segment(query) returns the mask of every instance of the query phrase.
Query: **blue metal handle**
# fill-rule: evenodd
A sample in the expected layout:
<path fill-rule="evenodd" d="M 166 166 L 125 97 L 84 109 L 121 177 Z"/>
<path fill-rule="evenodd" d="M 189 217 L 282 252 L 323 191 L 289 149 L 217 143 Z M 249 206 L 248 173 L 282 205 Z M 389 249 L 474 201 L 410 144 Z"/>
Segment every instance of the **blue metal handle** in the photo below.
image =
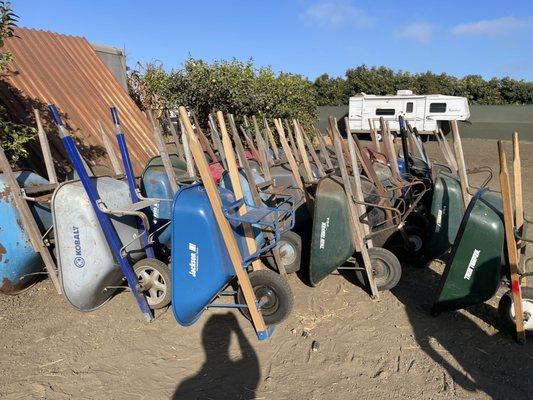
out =
<path fill-rule="evenodd" d="M 120 125 L 120 122 L 117 109 L 114 105 L 113 107 L 110 108 L 112 119 L 114 124 L 116 125 Z"/>
<path fill-rule="evenodd" d="M 131 197 L 133 203 L 139 202 L 140 200 L 137 195 L 135 177 L 124 134 L 121 128 L 117 107 L 111 107 L 110 109 L 112 118 L 116 128 L 116 136 L 122 159 L 124 168 L 126 175 Z M 146 250 L 146 254 L 148 258 L 155 258 L 155 254 L 153 249 L 146 237 L 142 236 L 143 244 Z M 144 230 L 145 228 L 143 223 L 141 222 L 139 227 Z"/>
<path fill-rule="evenodd" d="M 61 118 L 57 109 L 55 105 L 54 104 L 50 104 L 49 103 L 48 108 L 53 119 L 56 125 L 61 126 L 63 125 Z"/>

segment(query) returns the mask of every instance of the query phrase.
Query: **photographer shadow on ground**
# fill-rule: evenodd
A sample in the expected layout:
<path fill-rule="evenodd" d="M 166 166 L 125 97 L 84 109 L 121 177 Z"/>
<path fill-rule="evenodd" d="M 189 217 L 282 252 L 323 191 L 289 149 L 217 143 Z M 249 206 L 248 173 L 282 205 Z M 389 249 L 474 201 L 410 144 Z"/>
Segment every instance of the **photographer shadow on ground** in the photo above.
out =
<path fill-rule="evenodd" d="M 486 303 L 471 307 L 461 311 L 443 313 L 431 318 L 430 311 L 441 276 L 430 268 L 418 269 L 406 266 L 400 284 L 391 291 L 403 304 L 414 333 L 414 338 L 420 349 L 444 370 L 449 377 L 441 377 L 443 384 L 442 391 L 449 391 L 453 396 L 458 387 L 470 392 L 470 396 L 478 396 L 481 391 L 494 399 L 506 398 L 527 399 L 533 389 L 529 378 L 533 373 L 533 347 L 530 342 L 524 346 L 517 345 L 512 335 L 499 332 L 499 322 L 497 310 L 492 306 Z M 497 329 L 483 327 L 483 322 Z M 424 361 L 415 359 L 415 363 Z"/>
<path fill-rule="evenodd" d="M 255 392 L 259 383 L 260 373 L 259 360 L 253 348 L 240 327 L 236 317 L 233 313 L 229 313 L 212 315 L 206 323 L 202 332 L 202 341 L 206 359 L 197 374 L 187 378 L 178 385 L 172 399 L 180 400 L 207 399 L 255 399 Z M 230 352 L 230 346 L 233 335 L 238 343 L 236 356 Z"/>

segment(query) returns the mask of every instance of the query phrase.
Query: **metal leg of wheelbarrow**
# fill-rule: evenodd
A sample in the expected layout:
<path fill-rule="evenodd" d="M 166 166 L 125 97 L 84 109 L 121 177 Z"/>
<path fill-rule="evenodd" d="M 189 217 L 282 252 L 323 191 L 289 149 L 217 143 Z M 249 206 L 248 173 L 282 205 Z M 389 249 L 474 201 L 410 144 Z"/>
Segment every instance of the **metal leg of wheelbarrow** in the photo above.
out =
<path fill-rule="evenodd" d="M 519 343 L 524 344 L 526 340 L 522 304 L 521 285 L 518 267 L 519 257 L 515 236 L 511 191 L 506 156 L 502 141 L 498 141 L 498 145 L 500 166 L 500 183 L 502 196 L 506 242 L 508 257 L 508 262 L 510 270 L 511 284 L 511 288 L 513 296 L 513 302 L 515 313 L 515 320 L 517 339 Z"/>
<path fill-rule="evenodd" d="M 189 145 L 205 188 L 206 192 L 229 255 L 238 281 L 249 309 L 251 319 L 260 340 L 265 339 L 270 336 L 271 332 L 267 329 L 262 315 L 257 308 L 255 304 L 255 295 L 249 278 L 246 271 L 242 267 L 243 261 L 232 229 L 222 210 L 223 206 L 220 196 L 213 178 L 211 177 L 208 164 L 200 144 L 194 132 L 185 107 L 180 107 L 179 112 L 183 125 L 190 141 Z"/>
<path fill-rule="evenodd" d="M 71 136 L 69 134 L 62 122 L 58 112 L 54 105 L 50 105 L 49 108 L 53 118 L 59 131 L 59 135 L 67 152 L 84 188 L 106 238 L 114 256 L 117 260 L 126 279 L 138 306 L 146 322 L 153 321 L 153 315 L 144 296 L 138 290 L 138 283 L 132 267 L 127 259 L 121 255 L 121 243 L 117 233 L 109 217 L 100 208 L 99 203 L 100 199 L 91 181 Z"/>

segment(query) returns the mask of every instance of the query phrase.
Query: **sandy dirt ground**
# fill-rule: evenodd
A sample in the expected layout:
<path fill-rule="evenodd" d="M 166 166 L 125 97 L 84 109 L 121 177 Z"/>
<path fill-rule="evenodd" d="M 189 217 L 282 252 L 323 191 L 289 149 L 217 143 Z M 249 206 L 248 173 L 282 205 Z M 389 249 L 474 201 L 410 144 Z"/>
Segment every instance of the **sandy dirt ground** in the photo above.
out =
<path fill-rule="evenodd" d="M 363 290 L 343 276 L 330 276 L 317 288 L 307 287 L 296 274 L 289 278 L 295 294 L 295 309 L 290 318 L 278 327 L 273 338 L 265 342 L 259 342 L 250 323 L 238 311 L 207 311 L 197 324 L 187 329 L 178 326 L 170 310 L 160 313 L 157 320 L 149 325 L 144 325 L 129 293 L 121 293 L 96 312 L 80 314 L 55 293 L 49 280 L 42 282 L 18 297 L 0 297 L 0 398 L 13 399 L 322 399 L 533 399 L 533 338 L 524 346 L 517 345 L 511 335 L 500 331 L 496 310 L 498 298 L 478 307 L 431 317 L 428 313 L 444 266 L 436 261 L 430 268 L 420 269 L 405 266 L 401 282 L 392 292 L 383 293 L 380 302 L 372 302 Z M 469 167 L 489 165 L 496 171 L 491 187 L 498 188 L 496 141 L 488 140 L 464 140 L 465 154 Z M 533 142 L 522 145 L 526 206 L 533 210 Z M 434 144 L 429 144 L 430 153 L 438 158 L 439 154 Z M 318 350 L 312 351 L 313 342 L 318 343 Z"/>

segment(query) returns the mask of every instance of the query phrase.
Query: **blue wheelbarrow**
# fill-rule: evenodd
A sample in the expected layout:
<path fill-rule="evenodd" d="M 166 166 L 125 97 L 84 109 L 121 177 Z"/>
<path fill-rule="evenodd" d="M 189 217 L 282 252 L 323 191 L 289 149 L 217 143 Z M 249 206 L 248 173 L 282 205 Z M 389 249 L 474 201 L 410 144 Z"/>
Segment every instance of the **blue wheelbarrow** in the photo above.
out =
<path fill-rule="evenodd" d="M 0 219 L 1 223 L 0 230 L 0 294 L 18 294 L 28 288 L 36 281 L 36 277 L 42 272 L 43 268 L 41 257 L 34 249 L 27 233 L 22 227 L 20 214 L 15 205 L 13 195 L 10 191 L 5 175 L 0 173 Z M 46 204 L 31 201 L 30 209 L 43 237 L 49 235 L 52 225 L 52 218 L 50 210 Z M 33 189 L 44 186 L 49 185 L 48 181 L 39 175 L 29 171 L 17 171 L 15 175 L 16 180 L 27 193 Z"/>

